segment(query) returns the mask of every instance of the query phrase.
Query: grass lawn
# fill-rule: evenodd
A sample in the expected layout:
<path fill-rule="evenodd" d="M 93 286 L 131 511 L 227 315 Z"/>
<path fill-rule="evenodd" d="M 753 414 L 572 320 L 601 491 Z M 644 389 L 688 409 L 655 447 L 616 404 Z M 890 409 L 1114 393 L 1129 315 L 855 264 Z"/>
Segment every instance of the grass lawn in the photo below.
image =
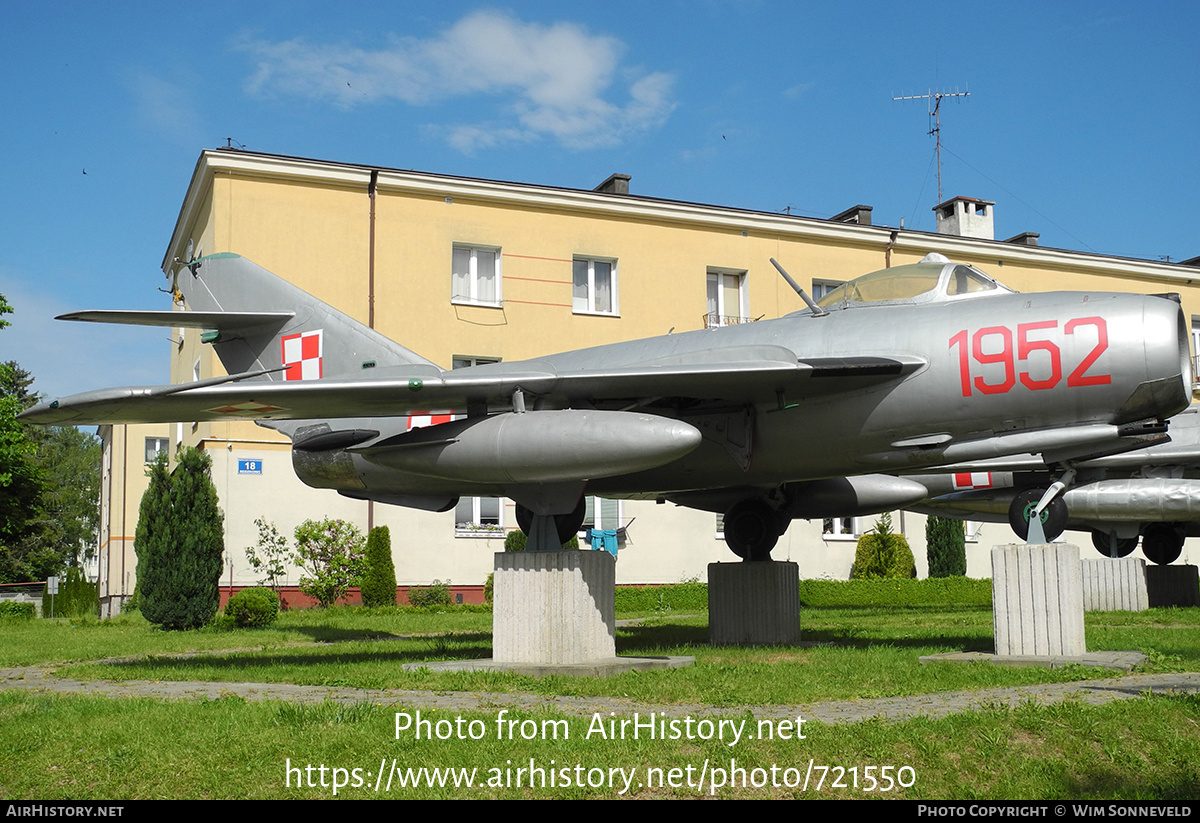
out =
<path fill-rule="evenodd" d="M 991 647 L 991 612 L 979 607 L 875 608 L 808 608 L 801 614 L 805 638 L 820 644 L 798 648 L 713 648 L 706 645 L 706 616 L 655 616 L 618 632 L 618 654 L 694 654 L 694 668 L 589 679 L 402 672 L 399 663 L 490 656 L 490 613 L 341 610 L 284 613 L 272 628 L 256 630 L 211 628 L 185 633 L 159 632 L 135 615 L 108 621 L 5 620 L 0 626 L 0 666 L 49 665 L 61 676 L 84 679 L 245 681 L 455 691 L 519 692 L 636 700 L 641 716 L 682 703 L 707 707 L 665 739 L 603 736 L 595 723 L 633 719 L 625 710 L 610 717 L 509 710 L 503 719 L 519 721 L 506 736 L 496 724 L 502 705 L 484 712 L 424 711 L 450 739 L 417 739 L 410 729 L 396 733 L 396 713 L 415 713 L 395 706 L 249 702 L 236 698 L 195 702 L 38 695 L 0 690 L 0 792 L 6 798 L 303 798 L 340 797 L 853 797 L 1045 799 L 1193 799 L 1200 795 L 1200 697 L 1146 697 L 1095 707 L 1074 703 L 966 712 L 942 719 L 826 725 L 807 720 L 799 730 L 757 718 L 758 707 L 933 693 L 1113 676 L 1089 669 L 1006 669 L 983 664 L 917 664 L 919 654 Z M 1151 655 L 1148 671 L 1200 671 L 1200 609 L 1088 614 L 1087 636 L 1090 649 L 1139 649 Z M 413 789 L 398 784 L 416 777 L 436 784 Z M 467 771 L 413 774 L 420 767 Z"/>

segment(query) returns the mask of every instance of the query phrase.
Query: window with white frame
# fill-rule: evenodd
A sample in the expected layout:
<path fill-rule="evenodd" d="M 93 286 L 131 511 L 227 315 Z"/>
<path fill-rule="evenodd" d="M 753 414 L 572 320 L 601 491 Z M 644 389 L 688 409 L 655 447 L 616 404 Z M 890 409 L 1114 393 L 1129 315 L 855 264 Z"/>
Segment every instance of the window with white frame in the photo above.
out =
<path fill-rule="evenodd" d="M 965 541 L 971 543 L 978 542 L 980 537 L 980 532 L 984 524 L 982 521 L 976 521 L 968 520 L 964 522 L 964 535 Z"/>
<path fill-rule="evenodd" d="M 581 529 L 616 530 L 622 527 L 622 500 L 588 496 L 585 500 L 585 516 Z"/>
<path fill-rule="evenodd" d="M 145 464 L 151 464 L 155 462 L 160 454 L 167 452 L 170 438 L 148 437 L 145 440 Z"/>
<path fill-rule="evenodd" d="M 499 248 L 462 245 L 455 244 L 453 248 L 452 257 L 452 302 L 497 305 L 501 304 L 501 254 Z"/>
<path fill-rule="evenodd" d="M 1200 380 L 1200 317 L 1193 315 L 1191 319 L 1191 334 L 1193 361 L 1193 380 Z"/>
<path fill-rule="evenodd" d="M 707 270 L 707 312 L 704 325 L 709 328 L 748 322 L 748 310 L 746 272 L 714 269 Z"/>
<path fill-rule="evenodd" d="M 823 523 L 823 536 L 827 539 L 856 539 L 860 533 L 857 518 L 824 518 Z"/>
<path fill-rule="evenodd" d="M 485 536 L 494 534 L 503 535 L 503 507 L 501 499 L 497 497 L 462 497 L 455 508 L 455 533 L 470 536 Z"/>
<path fill-rule="evenodd" d="M 613 315 L 618 314 L 618 296 L 617 261 L 609 259 L 575 257 L 573 261 L 573 312 L 578 313 L 587 313 Z"/>
<path fill-rule="evenodd" d="M 470 537 L 484 537 L 503 534 L 504 521 L 503 516 L 504 508 L 502 499 L 497 497 L 463 497 L 455 507 L 455 535 Z M 500 362 L 500 358 L 463 355 L 454 355 L 452 359 L 452 368 L 456 369 L 485 364 Z"/>
<path fill-rule="evenodd" d="M 812 280 L 812 290 L 811 294 L 815 302 L 819 301 L 828 294 L 845 283 L 841 281 L 834 281 Z"/>

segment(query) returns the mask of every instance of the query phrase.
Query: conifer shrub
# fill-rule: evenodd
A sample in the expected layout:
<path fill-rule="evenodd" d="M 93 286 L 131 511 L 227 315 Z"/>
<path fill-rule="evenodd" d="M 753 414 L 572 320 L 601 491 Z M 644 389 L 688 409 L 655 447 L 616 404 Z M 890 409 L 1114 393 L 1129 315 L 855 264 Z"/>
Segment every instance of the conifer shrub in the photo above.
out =
<path fill-rule="evenodd" d="M 253 587 L 241 590 L 232 596 L 226 605 L 225 614 L 233 620 L 239 628 L 262 628 L 274 622 L 279 612 L 279 598 L 272 589 L 261 587 Z"/>
<path fill-rule="evenodd" d="M 494 601 L 494 572 L 488 575 L 484 588 L 484 592 L 485 604 L 492 605 Z"/>
<path fill-rule="evenodd" d="M 171 631 L 197 628 L 211 622 L 219 606 L 218 586 L 224 549 L 223 517 L 210 475 L 211 458 L 201 450 L 190 448 L 181 453 L 176 471 L 168 473 L 164 454 L 151 467 L 149 487 L 142 498 L 134 546 L 138 556 L 138 607 L 148 621 Z"/>
<path fill-rule="evenodd" d="M 395 605 L 397 592 L 396 578 L 391 548 L 390 532 L 387 526 L 380 526 L 369 530 L 366 545 L 366 571 L 363 576 L 360 590 L 363 605 L 369 607 Z"/>
<path fill-rule="evenodd" d="M 53 597 L 54 617 L 97 617 L 99 613 L 98 584 L 88 582 L 79 567 L 70 567 L 60 584 L 58 594 Z M 49 617 L 51 608 L 51 594 L 43 594 L 42 617 Z"/>
<path fill-rule="evenodd" d="M 851 580 L 890 578 L 908 579 L 916 576 L 914 559 L 910 548 L 904 536 L 892 532 L 890 514 L 884 513 L 877 522 L 874 529 L 860 537 L 857 544 L 855 560 L 850 575 Z"/>
<path fill-rule="evenodd" d="M 930 578 L 942 578 L 966 575 L 965 524 L 960 520 L 929 516 L 926 523 L 927 558 Z"/>

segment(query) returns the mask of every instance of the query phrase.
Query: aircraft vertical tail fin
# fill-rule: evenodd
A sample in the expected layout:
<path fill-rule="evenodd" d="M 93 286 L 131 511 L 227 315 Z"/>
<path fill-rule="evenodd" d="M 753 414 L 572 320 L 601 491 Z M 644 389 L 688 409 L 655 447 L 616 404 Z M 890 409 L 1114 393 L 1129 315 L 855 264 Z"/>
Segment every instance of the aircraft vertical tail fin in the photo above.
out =
<path fill-rule="evenodd" d="M 180 269 L 175 284 L 190 310 L 216 316 L 216 320 L 204 326 L 217 334 L 209 339 L 226 370 L 231 374 L 270 370 L 271 380 L 305 380 L 326 377 L 352 377 L 371 369 L 392 366 L 436 366 L 431 362 L 238 254 L 220 253 L 203 257 Z M 235 319 L 257 315 L 262 321 L 251 324 Z"/>

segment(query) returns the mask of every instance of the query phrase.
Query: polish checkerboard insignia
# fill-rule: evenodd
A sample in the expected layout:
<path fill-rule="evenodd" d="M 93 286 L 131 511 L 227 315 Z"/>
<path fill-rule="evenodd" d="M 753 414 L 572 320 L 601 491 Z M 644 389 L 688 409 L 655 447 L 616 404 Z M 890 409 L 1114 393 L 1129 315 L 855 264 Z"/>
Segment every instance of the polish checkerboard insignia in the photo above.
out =
<path fill-rule="evenodd" d="M 961 472 L 954 474 L 954 489 L 959 490 L 986 489 L 994 487 L 990 472 L 974 473 L 969 473 Z"/>
<path fill-rule="evenodd" d="M 316 379 L 322 378 L 323 346 L 323 329 L 281 337 L 281 351 L 282 364 L 287 367 L 283 374 L 285 381 Z"/>

